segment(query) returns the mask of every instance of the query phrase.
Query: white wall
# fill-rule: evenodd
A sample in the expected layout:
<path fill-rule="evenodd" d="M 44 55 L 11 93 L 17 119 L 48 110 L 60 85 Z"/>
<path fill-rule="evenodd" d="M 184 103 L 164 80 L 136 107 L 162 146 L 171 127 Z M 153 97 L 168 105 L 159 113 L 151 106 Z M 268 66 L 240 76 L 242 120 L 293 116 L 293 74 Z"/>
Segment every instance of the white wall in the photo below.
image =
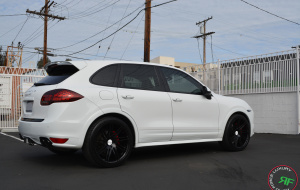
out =
<path fill-rule="evenodd" d="M 239 98 L 244 100 L 251 106 L 254 111 L 254 117 L 255 133 L 269 133 L 292 134 L 298 134 L 297 115 L 297 96 L 296 92 L 286 92 L 284 93 L 274 93 L 256 94 L 234 95 L 227 95 L 234 97 Z"/>

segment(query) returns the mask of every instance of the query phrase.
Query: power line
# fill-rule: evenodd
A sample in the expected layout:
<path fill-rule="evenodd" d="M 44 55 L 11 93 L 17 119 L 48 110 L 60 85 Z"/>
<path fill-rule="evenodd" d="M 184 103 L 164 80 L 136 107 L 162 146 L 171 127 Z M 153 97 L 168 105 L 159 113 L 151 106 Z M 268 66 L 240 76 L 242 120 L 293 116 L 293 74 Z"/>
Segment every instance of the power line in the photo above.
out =
<path fill-rule="evenodd" d="M 37 32 L 37 36 L 40 32 L 42 32 L 43 29 L 40 28 L 42 28 L 44 24 L 41 25 L 28 37 L 23 41 L 23 45 L 24 44 L 28 45 L 26 44 L 28 40 L 29 41 L 32 39 L 36 38 L 36 36 L 34 36 Z"/>
<path fill-rule="evenodd" d="M 211 38 L 211 50 L 212 60 L 212 64 L 214 62 L 214 58 L 212 44 L 212 35 L 210 36 Z"/>
<path fill-rule="evenodd" d="M 124 56 L 124 55 L 128 48 L 130 43 L 131 43 L 132 40 L 136 33 L 136 31 L 137 31 L 140 24 L 144 17 L 144 14 L 142 18 L 141 16 L 141 19 L 138 24 L 135 30 L 128 43 L 120 59 L 121 60 Z"/>
<path fill-rule="evenodd" d="M 129 24 L 137 18 L 142 11 L 144 11 L 144 9 L 140 10 L 136 16 L 120 28 L 111 34 L 104 38 L 98 41 L 90 46 L 88 46 L 88 47 L 74 53 L 68 55 L 71 55 L 79 53 L 88 49 L 94 46 L 100 42 L 112 36 L 113 35 L 118 32 Z"/>
<path fill-rule="evenodd" d="M 212 45 L 220 49 L 230 52 L 235 54 L 245 56 L 249 56 L 247 55 L 235 52 L 232 51 L 218 46 L 216 45 Z M 209 41 L 208 43 L 210 44 Z"/>
<path fill-rule="evenodd" d="M 20 23 L 13 28 L 8 31 L 2 35 L 1 34 L 0 38 L 7 34 L 19 26 L 20 26 L 21 23 L 24 23 L 22 22 Z"/>
<path fill-rule="evenodd" d="M 31 35 L 32 37 L 30 39 L 26 38 L 28 39 L 26 43 L 24 43 L 24 45 L 28 45 L 29 44 L 35 40 L 37 39 L 37 37 L 41 36 L 43 33 L 43 29 L 38 32 L 37 31 L 38 29 Z M 58 23 L 60 22 L 58 21 L 51 26 L 47 27 L 47 31 L 48 31 Z M 36 33 L 36 32 L 38 33 L 33 36 L 32 35 L 35 33 Z M 52 23 L 48 24 L 50 25 Z M 39 28 L 41 28 L 40 26 Z"/>
<path fill-rule="evenodd" d="M 106 25 L 105 29 L 106 27 L 107 29 L 111 16 L 114 9 L 114 7 L 113 5 L 109 15 Z M 99 51 L 101 47 L 101 42 L 100 42 L 98 50 L 96 55 L 98 55 Z M 105 32 L 104 30 L 102 37 L 103 38 L 105 34 Z"/>
<path fill-rule="evenodd" d="M 246 32 L 250 32 L 254 34 L 255 34 L 256 37 L 258 32 L 259 33 L 265 36 L 264 38 L 269 38 L 273 39 L 275 38 L 279 39 L 276 41 L 280 40 L 280 42 L 286 42 L 287 39 L 285 38 L 281 38 L 277 36 L 272 35 L 269 33 L 267 34 L 260 31 L 255 30 L 255 32 L 253 28 L 254 27 L 241 26 L 243 27 L 234 28 L 230 27 L 232 28 L 228 31 L 239 29 L 237 30 L 242 30 Z M 171 9 L 167 9 L 167 11 L 172 11 L 172 16 L 174 11 L 179 12 L 185 13 L 182 15 L 189 15 L 193 16 L 204 15 L 197 12 L 187 11 L 186 11 L 179 9 L 173 8 Z M 231 25 L 235 24 L 237 23 L 231 22 L 227 21 L 229 20 L 222 19 L 215 17 L 214 19 L 222 24 L 227 23 Z M 190 18 L 192 18 L 193 17 L 181 17 L 188 21 L 195 20 Z M 276 44 L 274 43 L 279 44 L 275 42 L 274 41 L 274 40 L 268 43 Z M 166 9 L 164 6 L 163 9 Z"/>
<path fill-rule="evenodd" d="M 27 21 L 28 21 L 29 17 L 27 17 L 27 18 L 19 31 L 13 41 L 13 43 L 23 28 Z"/>
<path fill-rule="evenodd" d="M 143 3 L 143 5 L 139 7 L 132 12 L 125 16 L 125 17 L 114 23 L 108 27 L 99 32 L 98 32 L 95 34 L 85 39 L 70 45 L 64 47 L 56 48 L 58 49 L 62 49 L 66 48 L 71 47 L 78 44 L 83 42 L 98 35 L 103 32 L 115 25 L 120 22 L 124 19 L 130 16 L 131 15 L 143 6 L 145 5 Z M 140 12 L 144 10 L 143 8 L 138 14 L 140 14 Z M 132 19 L 131 23 L 133 21 Z M 102 40 L 98 41 L 101 42 L 101 41 Z"/>
<path fill-rule="evenodd" d="M 282 19 L 295 24 L 300 25 L 299 23 L 295 22 L 290 20 L 277 15 L 263 9 L 258 7 L 243 0 L 240 0 L 243 2 L 260 10 L 265 12 L 274 16 Z"/>
<path fill-rule="evenodd" d="M 87 13 L 83 13 L 83 12 L 76 15 L 75 15 L 75 18 L 72 18 L 73 15 L 72 14 L 70 19 L 69 17 L 70 20 L 74 19 L 78 19 L 86 17 L 97 13 L 106 9 L 120 1 L 121 0 L 117 0 L 116 2 L 110 4 L 103 8 L 102 7 L 104 6 L 99 7 L 103 9 L 96 10 L 98 9 L 94 10 L 91 10 L 94 12 Z M 89 11 L 91 11 L 90 9 Z"/>
<path fill-rule="evenodd" d="M 199 38 L 197 38 L 198 50 L 201 62 L 203 64 L 201 53 L 200 49 Z"/>
<path fill-rule="evenodd" d="M 13 14 L 11 15 L 0 15 L 0 17 L 11 16 L 22 16 L 27 14 Z"/>
<path fill-rule="evenodd" d="M 115 33 L 111 41 L 109 46 L 108 47 L 106 52 L 104 56 L 104 60 L 106 56 L 111 47 L 112 44 L 115 38 L 116 34 L 117 33 Z M 128 4 L 126 8 L 122 17 L 122 20 L 124 18 L 129 6 L 131 2 L 131 0 L 129 0 Z M 118 27 L 119 28 L 121 24 L 121 23 L 120 21 Z"/>
<path fill-rule="evenodd" d="M 128 22 L 120 28 L 118 29 L 117 30 L 106 37 L 89 46 L 88 47 L 74 53 L 68 55 L 73 55 L 79 53 L 88 49 L 94 46 L 100 42 L 110 37 L 121 30 L 122 29 L 128 25 L 132 22 L 139 16 L 141 12 L 145 10 L 145 8 L 144 8 L 138 12 L 134 18 L 133 18 Z M 176 1 L 178 0 L 173 0 L 163 3 L 150 7 L 151 8 L 157 7 L 162 5 Z"/>

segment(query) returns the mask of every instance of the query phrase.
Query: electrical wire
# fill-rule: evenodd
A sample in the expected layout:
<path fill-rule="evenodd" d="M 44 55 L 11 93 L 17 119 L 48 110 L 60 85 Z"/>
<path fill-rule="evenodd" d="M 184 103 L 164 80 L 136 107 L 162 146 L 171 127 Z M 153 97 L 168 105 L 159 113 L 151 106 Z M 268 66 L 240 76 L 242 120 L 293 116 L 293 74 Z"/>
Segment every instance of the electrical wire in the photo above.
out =
<path fill-rule="evenodd" d="M 96 36 L 103 32 L 112 27 L 123 20 L 124 19 L 128 17 L 138 10 L 143 6 L 145 5 L 143 3 L 143 5 L 139 7 L 132 12 L 130 13 L 120 20 L 114 23 L 108 27 L 107 27 L 101 31 L 96 33 L 93 35 L 85 39 L 70 45 L 64 47 L 56 48 L 57 49 L 63 49 L 68 48 L 83 42 Z M 139 13 L 140 15 L 140 12 L 144 10 L 143 8 Z M 132 19 L 131 23 L 133 21 Z M 102 40 L 98 41 L 101 42 L 101 41 Z"/>
<path fill-rule="evenodd" d="M 216 47 L 223 50 L 230 52 L 234 54 L 240 55 L 248 57 L 248 55 L 243 54 L 231 51 L 231 50 L 226 49 L 219 46 L 215 45 L 212 44 L 212 46 Z M 208 42 L 207 42 L 207 43 L 211 44 Z"/>
<path fill-rule="evenodd" d="M 145 10 L 147 8 L 144 8 L 138 12 L 135 17 L 131 19 L 131 20 L 121 27 L 114 32 L 109 35 L 106 37 L 87 47 L 79 51 L 75 52 L 71 54 L 68 55 L 73 55 L 79 53 L 88 49 L 89 49 L 97 44 L 102 41 L 109 38 L 110 37 L 121 30 L 132 22 L 139 16 L 141 12 Z M 170 1 L 156 5 L 155 5 L 149 8 L 151 8 L 157 7 L 168 3 L 170 3 L 178 0 L 172 0 Z M 131 12 L 130 14 L 132 14 Z"/>
<path fill-rule="evenodd" d="M 19 31 L 13 41 L 14 42 L 23 28 L 27 21 L 28 21 L 29 17 L 27 17 L 27 18 Z"/>
<path fill-rule="evenodd" d="M 266 33 L 268 34 L 256 30 L 252 28 L 254 27 L 248 27 L 245 26 L 236 28 L 231 27 L 230 31 L 234 30 L 235 32 L 237 29 L 248 33 L 249 32 L 253 33 L 256 37 L 258 32 L 259 33 L 263 35 L 264 35 L 263 39 L 268 38 L 272 41 L 268 41 L 269 43 L 276 44 L 274 43 L 279 44 L 274 41 L 274 38 L 279 39 L 276 41 L 281 40 L 279 41 L 283 43 L 287 43 L 286 41 L 287 39 L 272 35 L 270 33 Z M 185 17 L 185 20 L 190 21 L 194 21 L 194 19 L 191 19 L 195 16 L 198 16 L 199 14 L 204 16 L 208 16 L 206 15 L 198 13 L 200 12 L 185 11 L 181 9 L 172 8 L 171 10 L 165 8 L 165 7 L 161 7 L 164 9 L 168 11 L 172 11 L 172 15 L 174 11 L 179 12 L 185 13 L 183 14 L 186 15 L 190 15 L 193 17 Z M 214 17 L 214 21 L 215 20 L 221 24 L 227 23 L 228 24 L 232 25 L 237 24 L 229 21 L 225 19 L 220 19 L 216 17 Z M 239 32 L 238 34 L 240 34 Z"/>
<path fill-rule="evenodd" d="M 211 51 L 212 59 L 212 63 L 214 63 L 214 58 L 212 44 L 213 44 L 212 41 L 212 35 L 210 35 L 211 39 Z"/>
<path fill-rule="evenodd" d="M 28 14 L 13 14 L 11 15 L 0 15 L 0 17 L 11 16 L 23 16 Z"/>
<path fill-rule="evenodd" d="M 141 19 L 138 24 L 135 30 L 128 43 L 120 59 L 121 61 L 122 59 L 124 56 L 124 55 L 128 48 L 130 43 L 131 43 L 132 40 L 136 33 L 136 31 L 137 31 L 139 26 L 145 15 L 144 14 L 141 18 Z"/>
<path fill-rule="evenodd" d="M 109 15 L 106 25 L 105 29 L 106 27 L 107 29 L 111 16 L 114 9 L 114 7 L 113 5 Z M 98 50 L 96 55 L 98 55 L 99 51 L 101 47 L 101 43 L 103 42 L 100 42 Z M 102 37 L 103 38 L 104 38 L 105 32 L 104 30 Z"/>
<path fill-rule="evenodd" d="M 32 42 L 37 39 L 37 37 L 41 36 L 43 33 L 42 31 L 40 32 L 34 36 L 28 41 L 27 41 L 25 45 L 27 45 L 31 43 Z M 50 22 L 49 27 L 47 27 L 47 31 L 48 31 L 53 28 L 56 24 L 60 22 L 59 20 L 51 26 L 50 25 L 51 24 Z"/>
<path fill-rule="evenodd" d="M 111 41 L 109 46 L 108 47 L 103 59 L 105 59 L 106 56 L 111 47 L 116 35 L 116 33 L 115 33 Z M 122 17 L 123 20 L 124 18 L 126 13 L 131 2 L 131 0 L 129 0 L 128 4 L 126 8 Z M 119 28 L 122 22 L 119 22 L 118 28 Z"/>
<path fill-rule="evenodd" d="M 299 23 L 292 21 L 283 17 L 282 17 L 270 12 L 258 7 L 243 0 L 240 0 L 243 2 L 251 6 L 256 8 L 269 14 L 282 19 L 295 24 L 300 25 Z"/>
<path fill-rule="evenodd" d="M 7 34 L 18 27 L 19 26 L 21 26 L 19 25 L 23 23 L 23 21 L 17 25 L 2 35 L 1 34 L 0 38 Z"/>
<path fill-rule="evenodd" d="M 23 60 L 21 61 L 23 62 L 27 62 L 28 61 L 37 55 L 38 53 L 37 52 L 34 54 L 29 56 Z"/>
<path fill-rule="evenodd" d="M 197 38 L 198 50 L 201 62 L 203 65 L 203 62 L 200 50 L 199 38 Z"/>
<path fill-rule="evenodd" d="M 87 13 L 80 15 L 82 14 L 77 15 L 73 16 L 75 15 L 71 15 L 69 19 L 70 20 L 79 19 L 95 14 L 100 12 L 112 6 L 121 0 L 118 0 L 114 2 L 104 7 L 105 8 L 99 7 L 102 9 L 91 10 L 94 12 Z M 74 17 L 76 18 L 72 18 L 72 16 Z M 91 11 L 90 9 L 89 11 Z"/>
<path fill-rule="evenodd" d="M 43 31 L 42 27 L 45 25 L 43 24 L 41 25 L 28 37 L 23 41 L 23 44 L 26 44 L 28 40 L 29 42 L 31 38 L 32 39 L 35 38 L 34 34 L 35 36 L 37 32 L 37 34 Z"/>

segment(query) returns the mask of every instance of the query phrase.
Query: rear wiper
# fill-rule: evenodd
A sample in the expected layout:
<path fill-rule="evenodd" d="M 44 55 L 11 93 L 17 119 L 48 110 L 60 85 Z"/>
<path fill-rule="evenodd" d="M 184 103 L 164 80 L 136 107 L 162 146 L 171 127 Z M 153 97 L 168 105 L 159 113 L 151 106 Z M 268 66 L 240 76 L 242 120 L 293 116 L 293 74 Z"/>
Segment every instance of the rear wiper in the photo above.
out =
<path fill-rule="evenodd" d="M 34 83 L 35 86 L 39 86 L 48 85 L 50 84 L 44 83 Z"/>

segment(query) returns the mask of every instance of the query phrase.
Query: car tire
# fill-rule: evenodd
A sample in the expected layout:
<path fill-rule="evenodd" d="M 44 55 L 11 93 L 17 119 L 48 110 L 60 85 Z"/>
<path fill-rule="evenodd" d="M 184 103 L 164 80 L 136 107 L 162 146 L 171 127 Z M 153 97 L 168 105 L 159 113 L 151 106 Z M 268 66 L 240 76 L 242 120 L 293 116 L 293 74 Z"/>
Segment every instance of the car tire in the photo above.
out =
<path fill-rule="evenodd" d="M 93 164 L 99 167 L 103 167 L 107 168 L 119 166 L 124 163 L 129 156 L 133 148 L 133 136 L 131 131 L 127 123 L 122 120 L 118 118 L 112 117 L 106 117 L 102 118 L 91 125 L 86 135 L 83 147 L 83 153 L 86 159 Z"/>
<path fill-rule="evenodd" d="M 50 151 L 59 155 L 69 155 L 73 154 L 79 150 L 75 149 L 69 149 L 65 148 L 53 147 L 48 147 L 48 148 Z"/>
<path fill-rule="evenodd" d="M 232 116 L 231 116 L 227 123 L 223 137 L 223 139 L 220 143 L 223 148 L 230 151 L 240 151 L 244 150 L 247 146 L 250 140 L 250 124 L 247 118 L 244 116 L 240 114 L 236 114 Z"/>

